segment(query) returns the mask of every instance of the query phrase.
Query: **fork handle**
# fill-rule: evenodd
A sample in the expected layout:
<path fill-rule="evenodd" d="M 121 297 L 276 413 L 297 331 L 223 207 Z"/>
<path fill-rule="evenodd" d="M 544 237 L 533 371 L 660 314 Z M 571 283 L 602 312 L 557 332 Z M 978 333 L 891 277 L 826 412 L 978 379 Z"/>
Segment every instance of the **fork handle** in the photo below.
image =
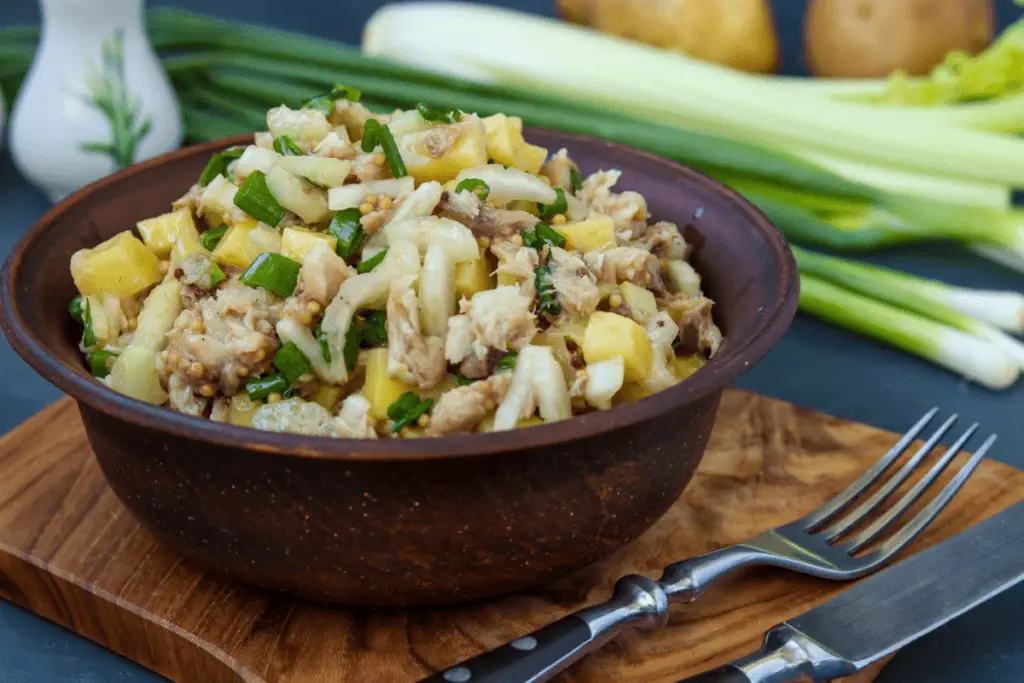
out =
<path fill-rule="evenodd" d="M 582 657 L 599 648 L 625 631 L 636 628 L 656 629 L 668 623 L 669 602 L 691 602 L 718 579 L 743 566 L 768 563 L 765 553 L 741 546 L 731 546 L 668 567 L 659 582 L 636 574 L 624 577 L 616 583 L 613 597 L 608 601 L 576 612 L 529 635 L 456 665 L 425 679 L 420 683 L 541 683 L 549 680 Z"/>
<path fill-rule="evenodd" d="M 612 600 L 578 611 L 531 634 L 478 656 L 424 679 L 420 683 L 539 683 L 548 681 L 583 656 L 597 649 L 621 633 L 632 628 L 664 626 L 668 617 L 668 598 L 657 582 L 639 575 L 622 577 L 616 584 Z"/>

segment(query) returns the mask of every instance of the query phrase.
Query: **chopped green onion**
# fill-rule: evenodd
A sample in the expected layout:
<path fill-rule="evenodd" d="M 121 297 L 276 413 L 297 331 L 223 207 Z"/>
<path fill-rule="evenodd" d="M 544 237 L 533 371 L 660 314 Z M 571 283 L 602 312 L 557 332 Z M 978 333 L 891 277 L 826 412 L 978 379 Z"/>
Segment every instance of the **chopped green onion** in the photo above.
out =
<path fill-rule="evenodd" d="M 287 388 L 282 394 L 282 398 L 287 400 L 293 398 L 298 395 L 298 392 L 292 387 Z"/>
<path fill-rule="evenodd" d="M 97 345 L 98 341 L 95 335 L 92 325 L 92 317 L 90 304 L 88 299 L 85 300 L 83 319 L 83 328 L 82 345 L 86 348 L 90 348 Z"/>
<path fill-rule="evenodd" d="M 336 100 L 345 99 L 354 102 L 359 102 L 362 95 L 361 91 L 355 88 L 339 84 L 335 84 L 330 91 L 318 95 L 302 103 L 301 108 L 306 109 L 313 109 L 321 112 L 328 117 L 335 111 Z"/>
<path fill-rule="evenodd" d="M 285 216 L 285 210 L 270 191 L 267 184 L 266 176 L 262 171 L 254 170 L 248 176 L 235 195 L 234 204 L 251 217 L 275 228 Z"/>
<path fill-rule="evenodd" d="M 571 187 L 573 194 L 579 193 L 583 186 L 583 180 L 580 171 L 575 166 L 571 166 L 570 169 Z"/>
<path fill-rule="evenodd" d="M 270 394 L 275 393 L 283 394 L 289 387 L 289 382 L 281 374 L 272 374 L 251 380 L 246 383 L 246 390 L 250 399 L 254 401 L 266 399 Z"/>
<path fill-rule="evenodd" d="M 674 353 L 678 355 L 682 347 L 682 341 L 677 337 L 671 342 L 671 347 Z"/>
<path fill-rule="evenodd" d="M 347 260 L 353 257 L 360 247 L 365 237 L 365 232 L 361 224 L 361 214 L 357 208 L 350 208 L 338 212 L 332 219 L 327 231 L 337 239 L 336 248 L 336 254 Z"/>
<path fill-rule="evenodd" d="M 322 325 L 318 323 L 315 329 L 315 337 L 319 343 L 322 357 L 325 363 L 331 363 L 332 357 L 329 341 L 326 334 L 322 329 Z"/>
<path fill-rule="evenodd" d="M 489 196 L 490 188 L 486 182 L 480 179 L 474 178 L 467 178 L 460 182 L 456 187 L 456 193 L 464 191 L 475 193 L 481 202 L 486 200 Z"/>
<path fill-rule="evenodd" d="M 476 380 L 468 378 L 459 373 L 454 373 L 454 379 L 456 386 L 460 387 L 467 386 L 474 383 Z"/>
<path fill-rule="evenodd" d="M 366 324 L 363 333 L 363 341 L 366 346 L 371 347 L 380 346 L 388 342 L 387 327 L 387 313 L 383 310 L 377 310 L 366 319 Z"/>
<path fill-rule="evenodd" d="M 434 405 L 434 399 L 428 399 L 421 400 L 419 396 L 412 392 L 406 392 L 388 407 L 386 416 L 394 422 L 391 431 L 396 433 L 409 424 L 414 423 Z"/>
<path fill-rule="evenodd" d="M 370 272 L 380 264 L 384 259 L 388 250 L 386 248 L 372 257 L 362 261 L 355 267 L 358 274 L 364 274 Z"/>
<path fill-rule="evenodd" d="M 208 230 L 201 235 L 200 239 L 203 246 L 207 251 L 213 251 L 219 243 L 230 227 L 226 225 L 221 225 L 221 226 Z"/>
<path fill-rule="evenodd" d="M 382 148 L 388 164 L 395 178 L 401 178 L 407 175 L 407 169 L 389 127 L 374 119 L 366 121 L 361 147 L 362 151 L 366 153 L 372 152 L 379 144 Z"/>
<path fill-rule="evenodd" d="M 312 363 L 298 347 L 294 342 L 289 342 L 280 348 L 273 358 L 272 363 L 281 373 L 290 386 L 311 369 Z"/>
<path fill-rule="evenodd" d="M 284 156 L 302 156 L 306 153 L 294 141 L 290 136 L 283 135 L 274 139 L 273 143 L 273 147 L 275 151 Z"/>
<path fill-rule="evenodd" d="M 240 147 L 235 147 L 213 155 L 202 172 L 199 182 L 201 186 L 205 187 L 215 178 L 219 175 L 225 175 L 231 162 L 239 158 L 244 153 L 244 148 Z"/>
<path fill-rule="evenodd" d="M 79 294 L 72 299 L 69 305 L 69 312 L 72 318 L 81 324 L 84 324 L 84 297 Z"/>
<path fill-rule="evenodd" d="M 517 361 L 517 354 L 513 353 L 506 353 L 498 361 L 496 365 L 496 369 L 515 369 Z"/>
<path fill-rule="evenodd" d="M 446 123 L 455 123 L 461 121 L 462 117 L 462 112 L 456 108 L 441 110 L 429 107 L 422 103 L 417 103 L 416 108 L 422 117 L 428 121 Z"/>
<path fill-rule="evenodd" d="M 240 279 L 243 284 L 253 287 L 261 287 L 283 297 L 287 297 L 292 295 L 296 287 L 301 264 L 291 259 L 279 254 L 267 252 L 259 255 L 242 275 Z"/>
<path fill-rule="evenodd" d="M 226 275 L 217 263 L 216 263 L 211 260 L 209 265 L 207 286 L 206 288 L 208 292 L 226 279 Z"/>
<path fill-rule="evenodd" d="M 556 201 L 549 205 L 537 204 L 542 218 L 549 219 L 559 214 L 564 214 L 568 209 L 568 205 L 564 189 L 560 188 L 555 188 L 556 196 Z"/>
<path fill-rule="evenodd" d="M 345 344 L 343 352 L 347 367 L 351 372 L 355 367 L 360 348 L 372 348 L 386 344 L 388 339 L 386 326 L 387 318 L 386 311 L 379 310 L 366 317 L 355 317 L 346 335 Z"/>
<path fill-rule="evenodd" d="M 91 373 L 94 377 L 103 378 L 110 374 L 111 370 L 111 359 L 114 358 L 114 354 L 107 351 L 98 351 L 89 355 L 88 358 Z"/>
<path fill-rule="evenodd" d="M 523 240 L 525 246 L 535 249 L 539 251 L 548 245 L 552 246 L 563 247 L 567 244 L 567 240 L 563 235 L 544 223 L 540 222 L 536 224 L 534 231 L 526 231 L 521 233 Z"/>
<path fill-rule="evenodd" d="M 541 313 L 553 316 L 558 316 L 561 312 L 561 306 L 558 300 L 557 293 L 552 285 L 550 265 L 545 265 L 535 269 L 535 280 L 538 297 L 538 309 Z"/>
<path fill-rule="evenodd" d="M 352 324 L 346 333 L 345 342 L 343 349 L 343 355 L 346 367 L 350 372 L 355 369 L 358 356 L 362 341 L 362 329 L 357 320 L 353 320 Z"/>

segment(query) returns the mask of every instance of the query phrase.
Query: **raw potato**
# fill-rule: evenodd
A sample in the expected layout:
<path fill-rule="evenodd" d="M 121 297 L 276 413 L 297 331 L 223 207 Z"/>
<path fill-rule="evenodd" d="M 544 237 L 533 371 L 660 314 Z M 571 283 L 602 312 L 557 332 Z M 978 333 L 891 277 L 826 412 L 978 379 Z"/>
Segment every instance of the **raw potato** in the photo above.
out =
<path fill-rule="evenodd" d="M 752 72 L 773 72 L 777 67 L 779 50 L 772 12 L 768 0 L 558 0 L 558 13 L 568 21 L 589 26 L 605 32 L 686 54 L 698 59 Z"/>
<path fill-rule="evenodd" d="M 958 51 L 976 54 L 989 45 L 995 32 L 993 0 L 812 0 L 807 14 L 805 44 L 808 66 L 814 75 L 821 77 L 885 77 L 900 69 L 912 75 L 923 75 L 942 62 L 949 52 Z"/>

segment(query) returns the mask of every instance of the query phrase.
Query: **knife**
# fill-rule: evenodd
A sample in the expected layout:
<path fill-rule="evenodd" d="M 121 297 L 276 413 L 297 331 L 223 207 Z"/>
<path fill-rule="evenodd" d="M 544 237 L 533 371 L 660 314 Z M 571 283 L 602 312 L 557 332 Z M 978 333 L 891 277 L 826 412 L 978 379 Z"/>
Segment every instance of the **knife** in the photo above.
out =
<path fill-rule="evenodd" d="M 1024 577 L 1024 501 L 932 547 L 862 581 L 831 600 L 769 630 L 761 650 L 721 668 L 687 679 L 679 683 L 787 683 L 799 681 L 825 681 L 853 674 L 891 654 L 1020 582 Z"/>

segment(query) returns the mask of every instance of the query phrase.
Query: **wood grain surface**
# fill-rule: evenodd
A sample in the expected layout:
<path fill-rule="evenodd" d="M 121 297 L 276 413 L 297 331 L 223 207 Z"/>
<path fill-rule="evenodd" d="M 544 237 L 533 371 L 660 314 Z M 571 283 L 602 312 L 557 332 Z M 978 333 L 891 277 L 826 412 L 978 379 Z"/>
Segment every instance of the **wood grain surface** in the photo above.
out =
<path fill-rule="evenodd" d="M 726 393 L 708 452 L 694 481 L 670 512 L 639 540 L 608 560 L 542 589 L 476 605 L 426 611 L 349 611 L 326 608 L 239 586 L 195 570 L 139 527 L 110 492 L 91 454 L 73 401 L 63 399 L 0 440 L 0 595 L 175 680 L 208 683 L 230 681 L 297 683 L 399 683 L 415 680 L 476 653 L 522 635 L 584 605 L 608 598 L 614 580 L 627 572 L 656 576 L 664 564 L 740 541 L 806 513 L 843 488 L 896 440 L 889 433 L 796 409 L 791 405 L 738 391 Z M 755 649 L 766 629 L 829 598 L 845 587 L 773 570 L 753 570 L 720 585 L 693 606 L 675 608 L 669 627 L 652 635 L 629 634 L 576 665 L 559 679 L 564 683 L 668 683 L 719 665 Z M 914 545 L 917 550 L 952 535 L 1024 498 L 1024 472 L 987 461 L 934 526 Z M 877 676 L 877 668 L 847 681 L 865 683 Z"/>

